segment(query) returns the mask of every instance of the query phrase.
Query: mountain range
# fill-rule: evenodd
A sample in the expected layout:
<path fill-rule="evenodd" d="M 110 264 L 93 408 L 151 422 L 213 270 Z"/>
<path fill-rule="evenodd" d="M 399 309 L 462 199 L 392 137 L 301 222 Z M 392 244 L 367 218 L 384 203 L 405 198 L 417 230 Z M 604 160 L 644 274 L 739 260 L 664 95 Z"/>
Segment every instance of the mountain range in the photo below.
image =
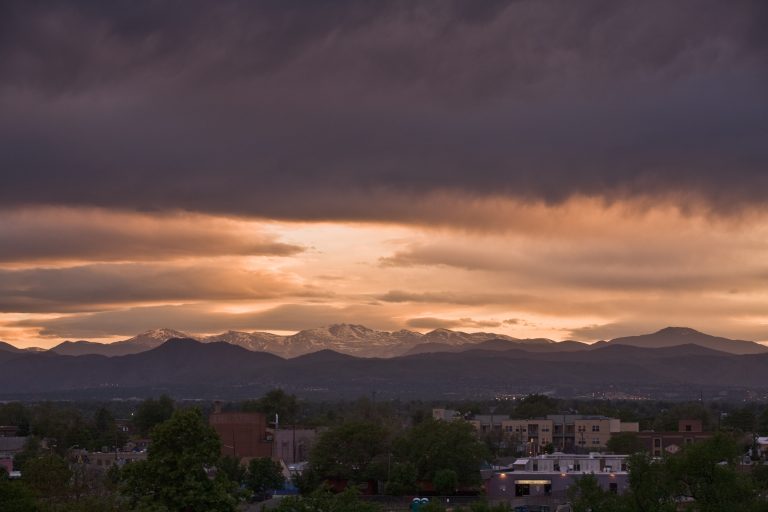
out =
<path fill-rule="evenodd" d="M 250 350 L 225 342 L 202 342 L 187 338 L 173 338 L 155 348 L 134 354 L 109 357 L 94 355 L 68 356 L 49 351 L 38 353 L 0 349 L 0 399 L 35 398 L 106 398 L 152 396 L 162 393 L 191 398 L 226 397 L 232 399 L 257 396 L 276 386 L 301 395 L 323 396 L 327 398 L 354 397 L 374 392 L 383 397 L 422 398 L 471 397 L 538 392 L 551 392 L 563 396 L 591 396 L 611 390 L 647 397 L 661 398 L 698 396 L 703 390 L 712 394 L 748 389 L 768 390 L 768 353 L 750 354 L 731 354 L 694 344 L 649 348 L 620 343 L 607 343 L 579 348 L 575 342 L 566 344 L 566 350 L 557 350 L 559 343 L 516 343 L 510 340 L 488 340 L 460 352 L 432 352 L 383 358 L 362 358 L 325 349 L 291 358 Z"/>
<path fill-rule="evenodd" d="M 692 344 L 731 354 L 749 354 L 768 353 L 768 347 L 752 341 L 734 340 L 710 335 L 685 327 L 668 327 L 650 334 L 617 338 L 590 344 L 571 340 L 559 342 L 544 338 L 519 339 L 504 335 L 484 332 L 474 333 L 437 329 L 424 334 L 407 330 L 390 332 L 374 330 L 361 325 L 349 324 L 333 324 L 328 326 L 300 331 L 293 335 L 283 336 L 267 332 L 228 331 L 221 334 L 209 336 L 195 336 L 179 331 L 165 328 L 148 331 L 128 339 L 108 344 L 85 341 L 66 341 L 48 350 L 56 354 L 76 356 L 89 355 L 120 356 L 139 353 L 156 348 L 171 338 L 190 338 L 204 343 L 223 342 L 253 351 L 268 352 L 284 358 L 290 358 L 322 350 L 328 350 L 363 357 L 390 357 L 441 352 L 461 352 L 474 349 L 505 350 L 512 348 L 524 348 L 529 351 L 568 351 L 591 350 L 608 344 L 658 348 Z M 0 349 L 21 350 L 0 341 Z"/>
<path fill-rule="evenodd" d="M 516 343 L 555 343 L 550 340 L 519 340 L 508 336 L 491 333 L 467 333 L 439 328 L 426 334 L 405 330 L 391 332 L 374 330 L 361 325 L 349 324 L 333 324 L 328 326 L 300 331 L 293 335 L 283 336 L 266 332 L 250 332 L 232 331 L 210 336 L 196 336 L 166 328 L 148 331 L 128 339 L 108 344 L 85 341 L 65 341 L 49 350 L 54 353 L 74 356 L 94 354 L 109 356 L 119 356 L 139 353 L 159 346 L 171 338 L 192 338 L 204 343 L 224 342 L 250 350 L 268 352 L 284 357 L 292 357 L 327 349 L 347 354 L 368 357 L 391 357 L 404 354 L 419 345 L 430 344 L 448 347 L 470 345 L 494 339 L 501 339 Z"/>

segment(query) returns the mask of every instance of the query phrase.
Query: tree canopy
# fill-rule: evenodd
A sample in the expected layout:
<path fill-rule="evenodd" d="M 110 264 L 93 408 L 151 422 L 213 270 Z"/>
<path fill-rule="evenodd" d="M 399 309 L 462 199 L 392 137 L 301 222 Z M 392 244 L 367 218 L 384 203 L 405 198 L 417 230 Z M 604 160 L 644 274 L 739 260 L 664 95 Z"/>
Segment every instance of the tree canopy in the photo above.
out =
<path fill-rule="evenodd" d="M 415 466 L 419 480 L 432 481 L 439 470 L 450 470 L 455 471 L 459 485 L 474 485 L 480 482 L 480 466 L 489 455 L 487 448 L 477 437 L 472 426 L 468 423 L 460 421 L 447 422 L 429 419 L 404 432 L 394 443 L 394 452 L 398 462 L 409 462 Z"/>
<path fill-rule="evenodd" d="M 209 472 L 214 469 L 220 455 L 220 442 L 216 433 L 204 420 L 199 409 L 192 408 L 175 411 L 170 419 L 156 426 L 152 432 L 152 441 L 146 461 L 131 463 L 123 471 L 123 491 L 136 508 L 157 511 L 212 512 L 231 512 L 234 508 L 234 501 L 227 493 L 228 484 L 225 473 L 220 471 L 215 479 L 209 478 Z"/>
<path fill-rule="evenodd" d="M 149 436 L 153 428 L 157 425 L 171 418 L 174 411 L 174 403 L 172 399 L 166 395 L 162 395 L 157 399 L 151 398 L 143 401 L 136 410 L 133 417 L 133 424 L 141 436 Z"/>
<path fill-rule="evenodd" d="M 380 424 L 371 422 L 351 422 L 328 430 L 319 437 L 310 455 L 311 471 L 324 478 L 344 479 L 359 482 L 370 480 L 382 480 L 386 478 L 386 467 L 390 444 L 390 432 Z"/>

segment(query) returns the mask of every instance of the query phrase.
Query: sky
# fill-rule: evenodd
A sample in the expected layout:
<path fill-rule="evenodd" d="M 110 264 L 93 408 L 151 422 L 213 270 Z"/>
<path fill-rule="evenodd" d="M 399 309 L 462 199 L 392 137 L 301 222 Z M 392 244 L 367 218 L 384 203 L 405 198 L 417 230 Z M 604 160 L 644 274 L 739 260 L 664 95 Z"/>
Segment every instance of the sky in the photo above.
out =
<path fill-rule="evenodd" d="M 343 321 L 380 329 L 492 331 L 513 336 L 594 341 L 681 325 L 737 339 L 768 341 L 768 30 L 768 3 L 758 0 L 608 1 L 364 1 L 10 1 L 0 3 L 0 339 L 21 346 L 51 347 L 65 339 L 115 341 L 152 328 L 167 327 L 202 335 L 234 330 L 288 333 Z"/>

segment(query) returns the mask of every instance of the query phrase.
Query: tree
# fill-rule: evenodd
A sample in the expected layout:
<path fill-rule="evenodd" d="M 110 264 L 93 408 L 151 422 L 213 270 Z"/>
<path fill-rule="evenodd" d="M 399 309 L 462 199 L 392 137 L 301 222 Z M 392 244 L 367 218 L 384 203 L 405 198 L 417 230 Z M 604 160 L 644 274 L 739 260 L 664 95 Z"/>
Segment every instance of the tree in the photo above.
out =
<path fill-rule="evenodd" d="M 23 472 L 25 471 L 26 462 L 42 455 L 42 449 L 40 439 L 35 436 L 28 436 L 23 446 L 22 451 L 16 454 L 14 458 L 14 466 Z"/>
<path fill-rule="evenodd" d="M 133 423 L 140 435 L 145 437 L 149 435 L 152 429 L 157 425 L 171 418 L 174 411 L 174 404 L 172 399 L 166 395 L 161 395 L 158 400 L 151 398 L 143 401 L 136 410 L 133 416 Z"/>
<path fill-rule="evenodd" d="M 679 483 L 682 495 L 691 497 L 695 501 L 697 509 L 703 512 L 713 512 L 725 510 L 747 510 L 754 505 L 756 495 L 750 478 L 738 472 L 733 465 L 740 453 L 740 447 L 734 439 L 724 434 L 717 434 L 712 439 L 687 446 L 678 454 L 667 461 L 669 474 Z"/>
<path fill-rule="evenodd" d="M 282 471 L 281 465 L 269 458 L 255 458 L 250 461 L 246 478 L 246 485 L 256 494 L 262 494 L 269 490 L 283 489 L 285 481 Z"/>
<path fill-rule="evenodd" d="M 670 474 L 666 462 L 653 460 L 647 453 L 638 453 L 629 458 L 628 462 L 630 487 L 628 499 L 634 509 L 640 512 L 674 512 L 677 508 L 676 497 L 680 494 L 679 487 Z"/>
<path fill-rule="evenodd" d="M 10 481 L 4 471 L 0 467 L 0 504 L 3 512 L 35 512 L 39 511 L 32 493 L 22 482 L 16 481 Z"/>
<path fill-rule="evenodd" d="M 457 473 L 451 469 L 441 469 L 436 472 L 433 481 L 434 489 L 441 495 L 451 495 L 455 492 L 458 485 L 458 480 Z"/>
<path fill-rule="evenodd" d="M 567 491 L 574 512 L 616 512 L 621 509 L 620 500 L 615 494 L 608 492 L 601 488 L 597 479 L 594 475 L 589 474 L 578 478 L 572 486 Z"/>
<path fill-rule="evenodd" d="M 72 477 L 72 473 L 66 461 L 60 456 L 53 454 L 49 454 L 43 456 L 27 460 L 24 467 L 23 476 L 22 480 L 36 496 L 46 501 L 55 502 L 64 498 L 69 494 L 69 484 Z"/>
<path fill-rule="evenodd" d="M 541 417 L 551 414 L 557 413 L 558 409 L 558 401 L 545 395 L 537 394 L 531 394 L 522 399 L 514 411 L 514 417 L 522 419 Z"/>
<path fill-rule="evenodd" d="M 757 426 L 757 417 L 753 408 L 747 407 L 734 410 L 727 415 L 722 422 L 722 426 L 725 427 L 743 432 L 753 432 Z"/>
<path fill-rule="evenodd" d="M 239 458 L 228 455 L 222 455 L 216 466 L 218 470 L 226 475 L 227 479 L 235 486 L 245 483 L 246 479 L 246 469 Z"/>
<path fill-rule="evenodd" d="M 689 403 L 677 404 L 655 416 L 652 423 L 652 430 L 657 431 L 677 431 L 678 427 L 678 422 L 683 419 L 700 419 L 705 430 L 712 422 L 713 411 L 712 411 L 699 402 L 691 402 Z"/>
<path fill-rule="evenodd" d="M 91 426 L 76 409 L 63 408 L 51 403 L 43 403 L 34 408 L 31 421 L 32 427 L 31 431 L 33 435 L 41 439 L 48 439 L 48 446 L 60 455 L 65 456 L 69 448 L 73 446 L 88 446 L 93 437 Z"/>
<path fill-rule="evenodd" d="M 607 443 L 607 450 L 618 454 L 631 455 L 643 451 L 645 448 L 635 432 L 621 432 L 620 433 L 612 434 Z"/>
<path fill-rule="evenodd" d="M 28 409 L 21 402 L 12 402 L 5 404 L 0 404 L 0 425 L 11 425 L 17 427 L 17 435 L 21 436 L 25 436 L 29 435 L 30 414 Z"/>
<path fill-rule="evenodd" d="M 397 462 L 410 462 L 416 467 L 418 479 L 432 481 L 437 471 L 445 469 L 453 470 L 456 474 L 459 485 L 475 485 L 480 483 L 480 465 L 489 455 L 487 447 L 477 439 L 473 428 L 469 423 L 457 421 L 448 422 L 429 419 L 407 431 L 395 441 L 394 450 Z"/>
<path fill-rule="evenodd" d="M 220 442 L 216 433 L 204 420 L 199 409 L 192 408 L 175 411 L 170 419 L 153 428 L 147 461 L 130 463 L 123 470 L 123 492 L 129 499 L 133 507 L 162 511 L 204 512 L 208 511 L 227 512 L 234 510 L 234 501 L 227 493 L 229 483 L 224 473 L 220 471 L 215 479 L 209 478 L 208 471 L 216 465 L 220 456 Z"/>
<path fill-rule="evenodd" d="M 633 509 L 642 512 L 671 512 L 676 510 L 681 497 L 691 500 L 691 509 L 700 512 L 765 510 L 765 503 L 758 498 L 753 477 L 740 473 L 733 464 L 739 453 L 739 445 L 732 439 L 720 433 L 709 440 L 687 446 L 680 452 L 661 460 L 653 460 L 645 454 L 638 454 L 630 458 L 630 491 L 628 497 Z"/>
<path fill-rule="evenodd" d="M 245 402 L 242 407 L 242 411 L 249 411 L 262 412 L 270 420 L 274 419 L 276 414 L 278 415 L 280 424 L 287 425 L 293 424 L 296 420 L 299 408 L 296 396 L 287 394 L 281 389 L 275 389 L 270 391 L 258 400 Z"/>
<path fill-rule="evenodd" d="M 90 444 L 92 449 L 100 450 L 104 447 L 110 450 L 121 448 L 127 440 L 126 435 L 120 431 L 114 418 L 110 412 L 105 407 L 100 407 L 97 411 L 94 420 L 94 439 Z"/>
<path fill-rule="evenodd" d="M 391 495 L 400 496 L 408 494 L 415 494 L 418 489 L 418 479 L 416 467 L 410 462 L 394 463 L 391 469 L 389 481 L 387 482 L 386 489 L 387 493 Z"/>
<path fill-rule="evenodd" d="M 289 497 L 283 498 L 278 506 L 272 510 L 278 512 L 380 512 L 382 508 L 372 503 L 367 503 L 360 500 L 358 490 L 350 488 L 341 493 L 336 494 L 332 493 L 327 489 L 322 487 L 317 489 L 308 496 L 300 497 Z"/>
<path fill-rule="evenodd" d="M 344 424 L 328 430 L 319 437 L 310 455 L 310 463 L 312 471 L 323 478 L 328 478 L 349 480 L 353 482 L 362 482 L 370 480 L 384 480 L 386 476 L 387 455 L 389 448 L 389 433 L 387 429 L 379 424 L 370 422 L 356 422 Z"/>

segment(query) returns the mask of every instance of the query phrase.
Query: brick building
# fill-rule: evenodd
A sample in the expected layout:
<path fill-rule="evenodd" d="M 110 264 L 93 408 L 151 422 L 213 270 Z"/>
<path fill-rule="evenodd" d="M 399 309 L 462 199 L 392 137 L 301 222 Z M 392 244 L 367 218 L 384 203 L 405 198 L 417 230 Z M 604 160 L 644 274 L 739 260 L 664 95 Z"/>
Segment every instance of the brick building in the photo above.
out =
<path fill-rule="evenodd" d="M 243 458 L 273 457 L 273 435 L 268 429 L 265 415 L 257 412 L 222 412 L 217 403 L 214 411 L 209 418 L 209 423 L 218 434 L 222 444 L 222 454 Z"/>
<path fill-rule="evenodd" d="M 678 424 L 678 431 L 674 432 L 662 432 L 644 431 L 637 434 L 638 438 L 642 443 L 646 451 L 653 456 L 661 456 L 678 452 L 685 445 L 709 439 L 714 435 L 710 432 L 704 432 L 701 420 L 680 420 Z"/>

